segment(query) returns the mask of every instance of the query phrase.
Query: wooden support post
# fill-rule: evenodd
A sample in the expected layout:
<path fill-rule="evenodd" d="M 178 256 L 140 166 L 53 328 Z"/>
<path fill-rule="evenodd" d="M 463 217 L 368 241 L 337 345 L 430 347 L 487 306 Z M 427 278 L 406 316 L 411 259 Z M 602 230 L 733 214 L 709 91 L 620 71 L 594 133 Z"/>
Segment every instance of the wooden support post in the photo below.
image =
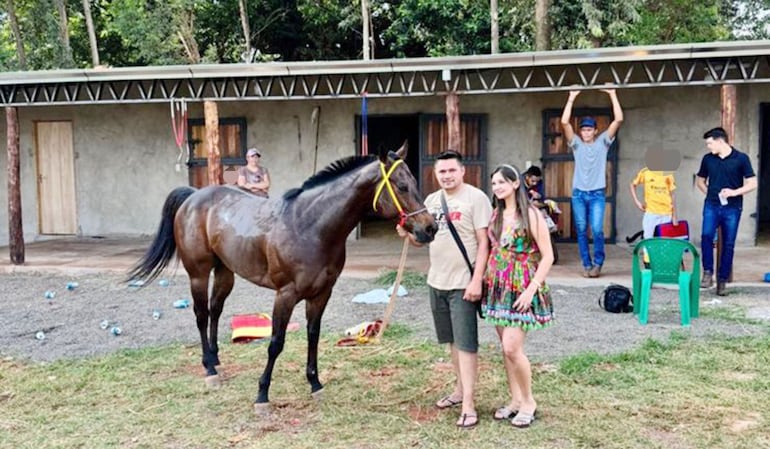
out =
<path fill-rule="evenodd" d="M 208 162 L 208 181 L 209 185 L 220 185 L 224 184 L 223 173 L 221 162 L 221 154 L 219 142 L 219 127 L 218 110 L 216 102 L 208 100 L 204 102 L 204 112 L 206 132 L 206 137 L 208 149 L 207 164 Z"/>
<path fill-rule="evenodd" d="M 730 143 L 735 142 L 735 128 L 737 104 L 737 90 L 735 85 L 726 84 L 721 86 L 720 97 L 721 95 L 721 126 L 727 133 Z M 716 264 L 716 272 L 719 272 L 721 256 L 723 249 L 723 230 L 719 226 L 718 233 Z M 728 283 L 733 281 L 733 273 L 731 269 L 728 279 Z"/>
<path fill-rule="evenodd" d="M 23 236 L 23 229 L 20 184 L 19 126 L 16 107 L 5 107 L 7 127 L 7 180 L 8 202 L 9 234 L 9 250 L 11 263 L 15 265 L 25 264 L 25 248 Z"/>
<path fill-rule="evenodd" d="M 456 92 L 453 91 L 448 93 L 446 100 L 446 115 L 448 135 L 447 149 L 453 149 L 463 154 L 465 149 L 462 146 L 461 138 L 459 112 L 459 99 Z"/>

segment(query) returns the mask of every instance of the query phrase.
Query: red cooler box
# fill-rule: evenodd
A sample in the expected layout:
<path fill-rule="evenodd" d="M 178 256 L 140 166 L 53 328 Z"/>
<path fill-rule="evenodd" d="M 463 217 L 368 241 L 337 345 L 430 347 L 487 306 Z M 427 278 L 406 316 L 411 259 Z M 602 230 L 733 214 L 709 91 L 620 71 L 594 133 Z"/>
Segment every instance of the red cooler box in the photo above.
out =
<path fill-rule="evenodd" d="M 675 226 L 671 223 L 663 224 L 656 226 L 654 233 L 654 237 L 673 238 L 678 238 L 686 240 L 689 240 L 689 228 L 687 220 L 679 220 L 677 225 Z"/>

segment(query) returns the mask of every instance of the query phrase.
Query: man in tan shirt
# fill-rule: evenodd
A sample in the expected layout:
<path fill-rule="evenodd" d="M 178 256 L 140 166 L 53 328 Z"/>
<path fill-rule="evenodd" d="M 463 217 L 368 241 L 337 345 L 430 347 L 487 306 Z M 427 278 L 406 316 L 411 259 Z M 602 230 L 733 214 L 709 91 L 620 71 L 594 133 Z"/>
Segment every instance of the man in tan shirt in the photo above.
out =
<path fill-rule="evenodd" d="M 430 265 L 427 281 L 429 288 L 431 305 L 438 342 L 449 344 L 456 376 L 454 391 L 440 399 L 435 405 L 442 409 L 462 405 L 461 415 L 456 424 L 461 428 L 473 427 L 479 422 L 474 402 L 474 392 L 477 375 L 478 334 L 477 330 L 476 303 L 481 300 L 482 283 L 489 250 L 487 230 L 492 210 L 489 198 L 484 192 L 473 186 L 464 183 L 465 168 L 462 163 L 462 157 L 457 151 L 447 150 L 437 156 L 434 167 L 434 173 L 441 189 L 429 195 L 425 201 L 425 206 L 434 216 L 439 229 L 429 247 Z M 474 267 L 472 276 L 465 260 L 447 225 L 447 218 L 451 219 Z M 445 198 L 449 218 L 444 212 L 441 199 Z M 408 234 L 402 228 L 396 227 L 400 236 L 404 237 Z M 409 235 L 411 242 L 418 245 L 413 236 Z"/>

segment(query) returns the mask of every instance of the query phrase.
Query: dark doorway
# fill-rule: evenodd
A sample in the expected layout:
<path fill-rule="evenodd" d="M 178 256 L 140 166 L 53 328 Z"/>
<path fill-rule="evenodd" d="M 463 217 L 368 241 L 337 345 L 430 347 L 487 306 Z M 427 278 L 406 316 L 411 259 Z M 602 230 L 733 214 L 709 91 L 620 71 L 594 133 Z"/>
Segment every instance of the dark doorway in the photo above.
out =
<path fill-rule="evenodd" d="M 398 149 L 404 142 L 408 142 L 408 150 L 406 163 L 420 185 L 419 115 L 415 114 L 410 115 L 370 115 L 367 120 L 368 128 L 368 142 L 369 154 L 377 154 L 381 151 L 393 151 Z M 395 236 L 395 224 L 391 221 L 380 219 L 372 215 L 363 221 L 360 230 L 360 237 L 374 237 L 389 233 Z M 361 151 L 361 115 L 356 116 L 357 141 L 356 145 L 358 155 Z"/>
<path fill-rule="evenodd" d="M 758 182 L 757 233 L 756 240 L 758 245 L 763 244 L 770 244 L 770 103 L 762 103 L 760 106 L 760 142 L 759 163 L 757 168 Z"/>

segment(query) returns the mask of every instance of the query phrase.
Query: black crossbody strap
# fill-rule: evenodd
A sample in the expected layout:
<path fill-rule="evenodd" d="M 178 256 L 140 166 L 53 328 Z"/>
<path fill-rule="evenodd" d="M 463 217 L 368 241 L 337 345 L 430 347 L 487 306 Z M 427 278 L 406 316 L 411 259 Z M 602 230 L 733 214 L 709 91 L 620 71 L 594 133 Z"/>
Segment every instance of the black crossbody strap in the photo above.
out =
<path fill-rule="evenodd" d="M 443 191 L 440 198 L 443 213 L 448 227 L 451 234 L 463 256 L 465 260 L 472 277 L 474 271 L 473 266 L 470 260 L 465 247 L 458 234 L 458 233 L 451 220 L 450 217 L 446 200 Z"/>

